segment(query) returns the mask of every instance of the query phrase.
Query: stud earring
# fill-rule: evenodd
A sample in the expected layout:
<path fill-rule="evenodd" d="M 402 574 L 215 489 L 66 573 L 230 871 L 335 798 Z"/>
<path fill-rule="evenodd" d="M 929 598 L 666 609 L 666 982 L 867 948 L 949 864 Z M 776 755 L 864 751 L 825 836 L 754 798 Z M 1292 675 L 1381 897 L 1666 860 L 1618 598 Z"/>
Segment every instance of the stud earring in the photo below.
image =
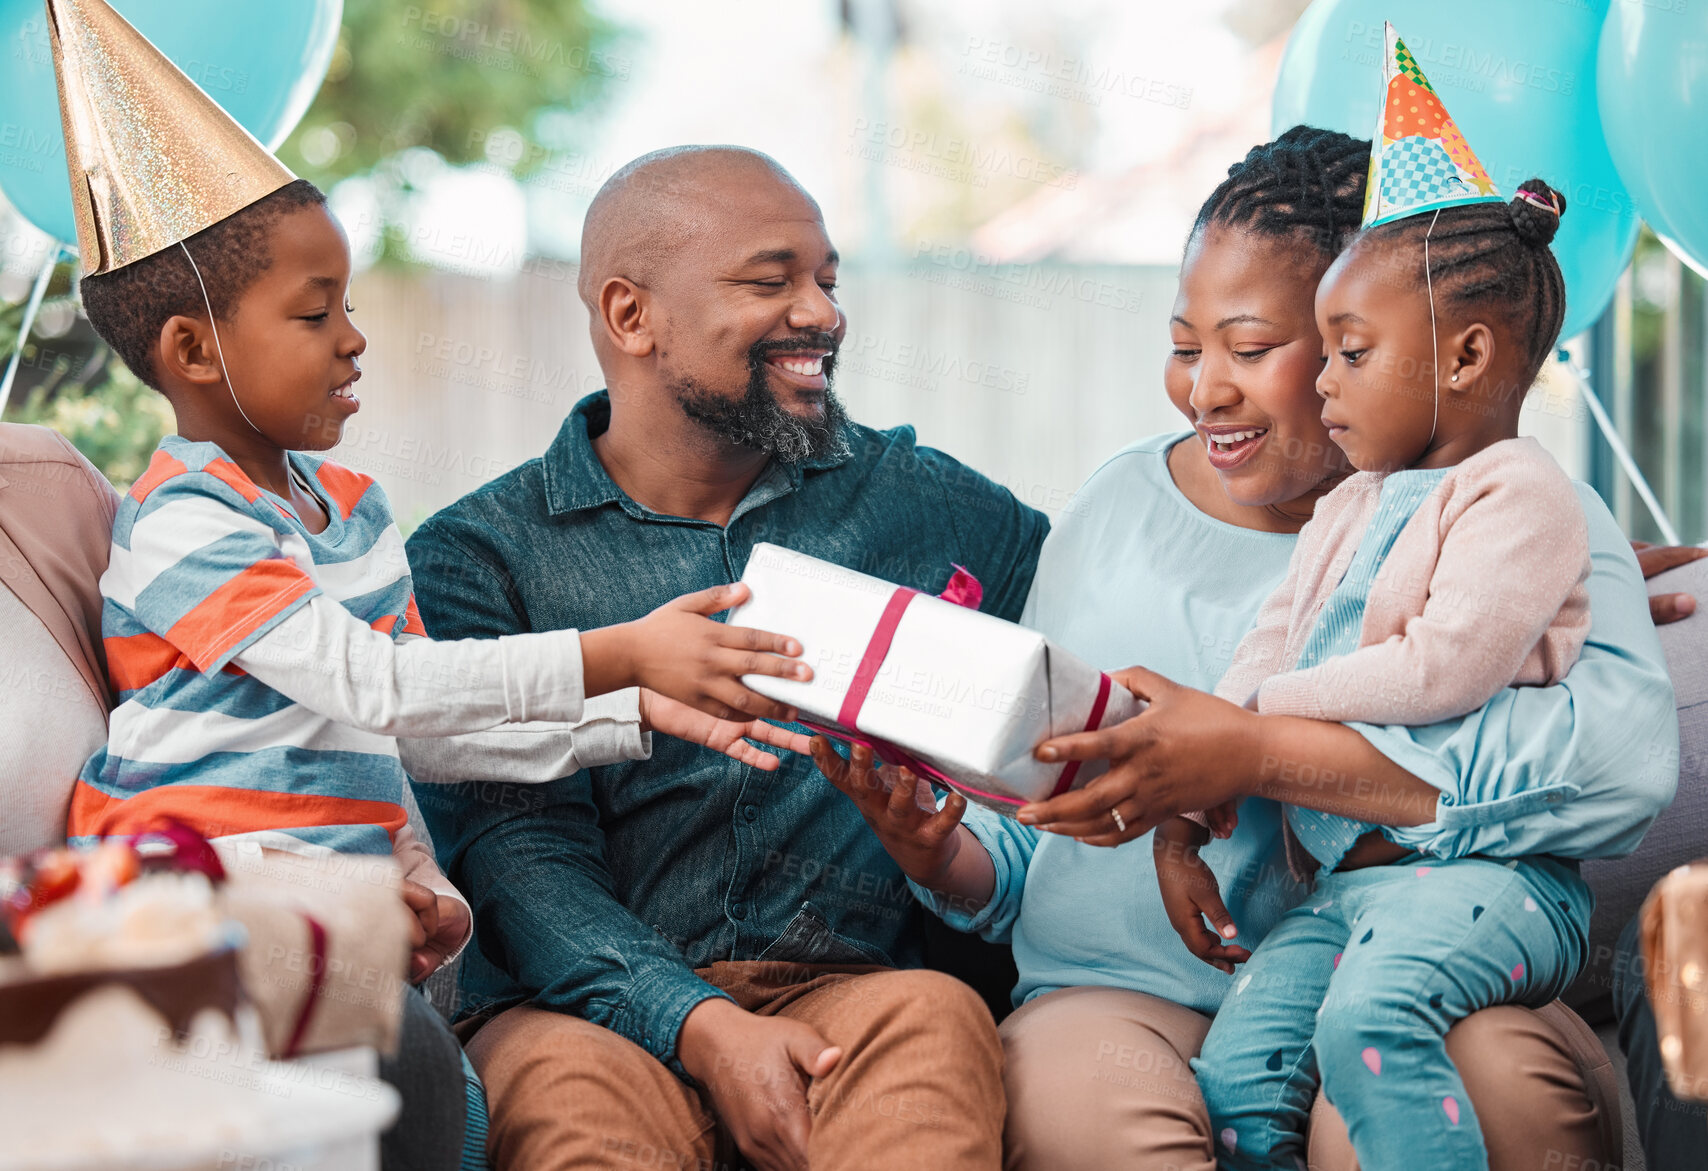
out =
<path fill-rule="evenodd" d="M 1458 374 L 1451 375 L 1451 381 L 1456 382 L 1460 379 Z"/>

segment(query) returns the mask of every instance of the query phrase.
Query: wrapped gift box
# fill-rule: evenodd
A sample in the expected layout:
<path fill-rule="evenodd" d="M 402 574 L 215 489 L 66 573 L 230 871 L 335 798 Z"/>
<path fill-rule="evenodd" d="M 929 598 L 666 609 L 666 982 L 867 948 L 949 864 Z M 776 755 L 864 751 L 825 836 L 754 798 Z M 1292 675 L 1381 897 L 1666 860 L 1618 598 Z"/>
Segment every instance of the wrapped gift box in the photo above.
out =
<path fill-rule="evenodd" d="M 1684 1100 L 1708 1100 L 1708 860 L 1676 868 L 1656 885 L 1640 911 L 1644 974 L 1665 1071 L 1673 1095 Z"/>
<path fill-rule="evenodd" d="M 1034 746 L 1051 737 L 1109 726 L 1129 718 L 1143 706 L 1131 694 L 1096 669 L 1027 628 L 976 611 L 978 584 L 961 570 L 944 598 L 933 597 L 784 548 L 764 543 L 755 545 L 743 577 L 753 596 L 728 616 L 731 624 L 775 631 L 798 639 L 815 677 L 807 683 L 768 676 L 745 676 L 751 688 L 798 709 L 804 722 L 845 741 L 870 743 L 884 761 L 903 764 L 988 806 L 1009 814 L 1021 805 L 1079 787 L 1105 770 L 1104 762 L 1042 764 L 1032 757 Z"/>

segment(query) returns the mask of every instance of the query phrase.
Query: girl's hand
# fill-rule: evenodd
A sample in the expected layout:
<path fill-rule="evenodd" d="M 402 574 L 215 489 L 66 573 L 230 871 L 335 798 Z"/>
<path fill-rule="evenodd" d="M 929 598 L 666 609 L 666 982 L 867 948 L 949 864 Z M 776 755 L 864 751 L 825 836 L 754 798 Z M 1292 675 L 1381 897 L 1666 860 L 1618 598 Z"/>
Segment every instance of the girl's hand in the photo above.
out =
<path fill-rule="evenodd" d="M 1198 958 L 1230 975 L 1235 965 L 1246 961 L 1252 955 L 1248 949 L 1229 943 L 1238 932 L 1220 894 L 1217 879 L 1198 853 L 1209 837 L 1209 830 L 1183 818 L 1173 818 L 1157 828 L 1152 844 L 1161 895 L 1166 914 L 1188 950 Z M 1207 930 L 1204 920 L 1208 918 L 1216 931 Z"/>
<path fill-rule="evenodd" d="M 1083 787 L 1051 799 L 1023 806 L 1017 813 L 1019 822 L 1102 846 L 1116 846 L 1144 835 L 1162 822 L 1187 811 L 1221 805 L 1254 792 L 1261 778 L 1261 716 L 1209 694 L 1177 684 L 1154 672 L 1136 666 L 1111 677 L 1149 705 L 1134 718 L 1107 729 L 1054 738 L 1039 745 L 1034 755 L 1041 761 L 1109 760 L 1109 771 Z"/>
<path fill-rule="evenodd" d="M 950 870 L 962 843 L 958 830 L 967 802 L 959 793 L 951 793 L 940 811 L 930 785 L 905 768 L 876 767 L 871 748 L 855 744 L 851 759 L 843 759 L 823 736 L 811 740 L 811 754 L 822 774 L 854 803 L 884 847 L 907 876 L 929 889 L 936 889 Z"/>
<path fill-rule="evenodd" d="M 1209 824 L 1208 828 L 1211 836 L 1219 840 L 1224 840 L 1231 837 L 1238 824 L 1237 803 L 1229 801 L 1204 811 Z"/>
<path fill-rule="evenodd" d="M 775 771 L 782 764 L 777 756 L 746 742 L 756 740 L 772 747 L 803 754 L 809 751 L 811 741 L 808 736 L 760 720 L 744 721 L 719 720 L 704 712 L 645 688 L 640 688 L 639 703 L 643 728 L 713 749 L 740 762 L 768 771 Z"/>

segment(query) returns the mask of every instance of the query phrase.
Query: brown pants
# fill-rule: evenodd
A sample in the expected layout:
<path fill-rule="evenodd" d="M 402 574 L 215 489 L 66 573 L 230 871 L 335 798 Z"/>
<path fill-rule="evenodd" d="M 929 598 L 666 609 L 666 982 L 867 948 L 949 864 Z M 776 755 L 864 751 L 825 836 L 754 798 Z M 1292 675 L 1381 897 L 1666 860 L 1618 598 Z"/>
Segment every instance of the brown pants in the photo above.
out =
<path fill-rule="evenodd" d="M 833 1074 L 812 1084 L 807 1099 L 813 1118 L 808 1154 L 813 1170 L 886 1168 L 931 1171 L 999 1167 L 1003 1116 L 1000 1042 L 989 1012 L 970 987 L 937 972 L 746 962 L 716 964 L 698 973 L 752 1012 L 804 1021 L 845 1052 Z M 642 1048 L 604 1028 L 560 1013 L 521 1006 L 504 1012 L 479 1029 L 467 1043 L 468 1056 L 485 1084 L 490 1113 L 489 1153 L 498 1171 L 539 1171 L 550 1168 L 615 1168 L 624 1171 L 722 1171 L 735 1165 L 735 1150 L 702 1094 L 684 1083 Z"/>
<path fill-rule="evenodd" d="M 1124 989 L 1075 987 L 1040 996 L 1013 1013 L 1001 1026 L 1008 1107 L 1004 1166 L 1029 1171 L 1124 1167 L 1154 1171 L 1215 1171 L 1208 1116 L 1188 1061 L 1199 1052 L 1210 1018 L 1160 999 Z M 1475 1013 L 1450 1030 L 1446 1043 L 1483 1124 L 1492 1171 L 1546 1171 L 1550 1169 L 1616 1166 L 1624 1160 L 1617 1096 L 1609 1059 L 1583 1021 L 1557 1002 L 1535 1011 L 1509 1005 Z M 1311 1120 L 1308 1159 L 1310 1171 L 1355 1171 L 1357 1165 L 1343 1121 L 1320 1096 Z"/>

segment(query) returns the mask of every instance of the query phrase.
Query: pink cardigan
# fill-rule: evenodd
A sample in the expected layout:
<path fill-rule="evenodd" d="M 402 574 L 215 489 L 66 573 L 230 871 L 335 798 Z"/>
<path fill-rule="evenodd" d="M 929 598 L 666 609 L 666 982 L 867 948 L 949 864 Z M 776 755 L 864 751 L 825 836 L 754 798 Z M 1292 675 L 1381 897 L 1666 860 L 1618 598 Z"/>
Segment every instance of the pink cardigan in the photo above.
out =
<path fill-rule="evenodd" d="M 1215 693 L 1264 713 L 1383 724 L 1421 725 L 1469 714 L 1509 685 L 1548 685 L 1560 680 L 1577 659 L 1590 627 L 1585 581 L 1590 569 L 1586 520 L 1570 480 L 1533 438 L 1499 441 L 1450 470 L 1402 529 L 1369 592 L 1358 649 L 1301 671 L 1291 671 L 1327 599 L 1344 576 L 1378 505 L 1383 475 L 1356 473 L 1323 498 L 1299 538 L 1284 582 L 1265 602 Z"/>

